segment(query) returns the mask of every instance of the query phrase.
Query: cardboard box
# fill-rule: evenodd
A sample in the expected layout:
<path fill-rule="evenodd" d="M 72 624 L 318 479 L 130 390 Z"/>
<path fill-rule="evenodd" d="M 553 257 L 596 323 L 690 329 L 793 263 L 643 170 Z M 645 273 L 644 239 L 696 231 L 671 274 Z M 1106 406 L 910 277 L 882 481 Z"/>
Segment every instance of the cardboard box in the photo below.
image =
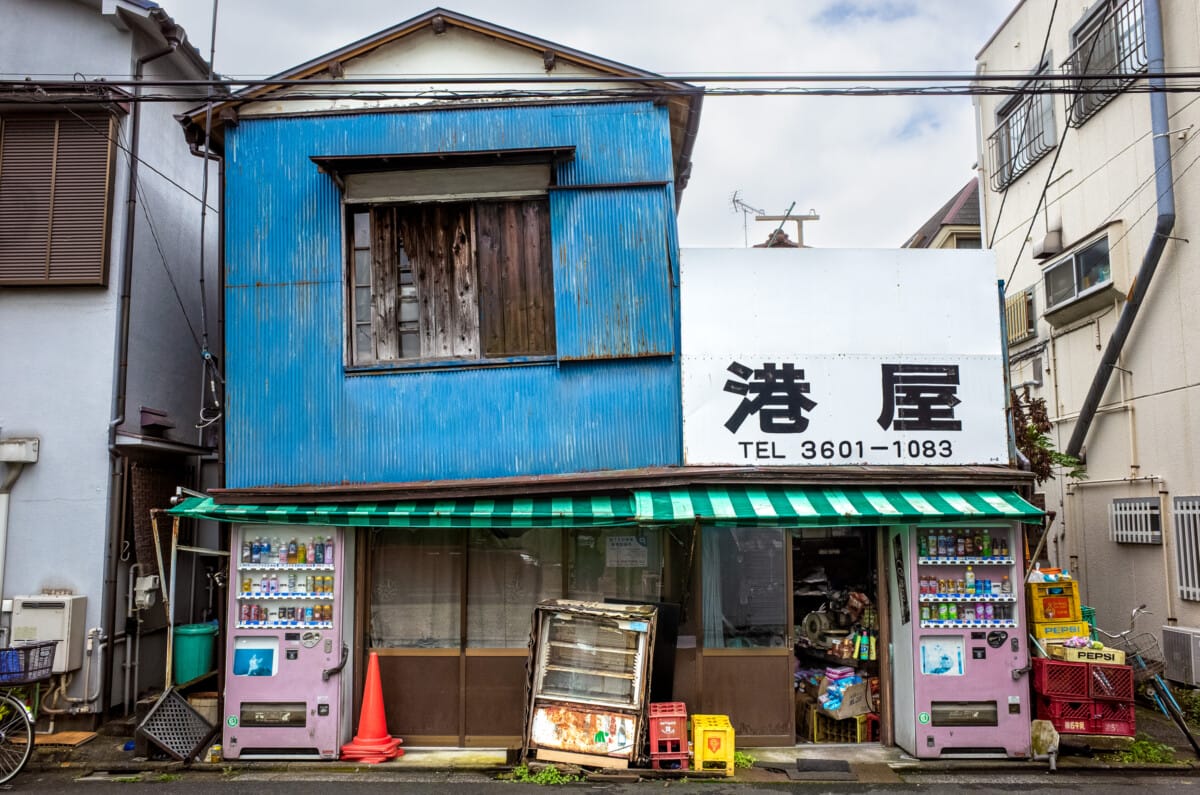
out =
<path fill-rule="evenodd" d="M 1080 648 L 1070 648 L 1059 645 L 1051 645 L 1048 649 L 1050 656 L 1055 659 L 1073 662 L 1079 662 L 1121 665 L 1125 664 L 1125 652 L 1120 650 L 1107 648 L 1100 649 Z"/>
<path fill-rule="evenodd" d="M 822 708 L 821 713 L 839 720 L 858 716 L 870 712 L 869 686 L 865 682 L 847 687 L 844 691 L 840 707 L 835 711 Z M 828 689 L 829 684 L 828 680 L 822 680 L 819 695 L 824 695 Z"/>

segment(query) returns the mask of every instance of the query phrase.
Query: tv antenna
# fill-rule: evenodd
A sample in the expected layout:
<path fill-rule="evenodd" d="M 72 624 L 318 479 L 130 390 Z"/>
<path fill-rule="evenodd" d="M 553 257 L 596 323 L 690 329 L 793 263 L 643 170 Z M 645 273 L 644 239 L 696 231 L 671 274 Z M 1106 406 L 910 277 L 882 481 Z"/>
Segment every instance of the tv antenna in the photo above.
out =
<path fill-rule="evenodd" d="M 743 201 L 740 195 L 740 190 L 735 190 L 731 196 L 731 201 L 734 212 L 741 212 L 743 215 L 744 239 L 744 245 L 749 248 L 748 237 L 748 225 L 749 217 L 752 213 L 757 216 L 765 214 L 765 211 L 754 207 Z"/>

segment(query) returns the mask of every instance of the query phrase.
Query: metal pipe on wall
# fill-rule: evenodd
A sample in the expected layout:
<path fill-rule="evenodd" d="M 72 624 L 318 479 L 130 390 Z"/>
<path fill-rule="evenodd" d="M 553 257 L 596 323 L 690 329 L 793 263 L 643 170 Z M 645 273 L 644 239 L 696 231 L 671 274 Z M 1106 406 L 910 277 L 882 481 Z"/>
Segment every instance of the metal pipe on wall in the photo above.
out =
<path fill-rule="evenodd" d="M 104 581 L 100 614 L 103 631 L 111 636 L 116 620 L 116 594 L 120 539 L 124 529 L 127 467 L 124 454 L 116 444 L 117 430 L 125 422 L 130 322 L 130 310 L 134 261 L 139 153 L 140 147 L 141 83 L 147 63 L 174 53 L 182 42 L 182 31 L 173 23 L 160 19 L 160 29 L 167 43 L 167 47 L 137 58 L 134 71 L 134 100 L 131 104 L 128 158 L 126 209 L 119 294 L 111 419 L 108 425 L 109 482 Z M 114 653 L 111 644 L 102 656 L 101 677 L 102 706 L 99 712 L 104 713 L 111 698 L 111 679 Z"/>

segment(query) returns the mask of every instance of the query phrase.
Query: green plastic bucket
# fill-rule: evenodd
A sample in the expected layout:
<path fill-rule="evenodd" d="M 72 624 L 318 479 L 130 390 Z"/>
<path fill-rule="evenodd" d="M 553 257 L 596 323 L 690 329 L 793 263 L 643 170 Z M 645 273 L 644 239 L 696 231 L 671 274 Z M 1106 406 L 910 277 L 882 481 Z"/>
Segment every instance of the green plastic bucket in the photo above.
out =
<path fill-rule="evenodd" d="M 176 627 L 174 633 L 173 664 L 173 673 L 176 684 L 188 682 L 212 671 L 214 666 L 214 656 L 216 636 L 218 631 L 218 625 L 211 623 L 185 625 Z"/>

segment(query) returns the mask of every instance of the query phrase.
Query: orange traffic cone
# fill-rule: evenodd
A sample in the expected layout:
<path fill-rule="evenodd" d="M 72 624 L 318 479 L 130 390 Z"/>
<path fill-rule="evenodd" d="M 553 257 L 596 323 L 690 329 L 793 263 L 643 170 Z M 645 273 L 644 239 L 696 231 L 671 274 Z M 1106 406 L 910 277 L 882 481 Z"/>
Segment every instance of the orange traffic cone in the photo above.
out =
<path fill-rule="evenodd" d="M 341 748 L 341 760 L 360 761 L 373 764 L 391 759 L 404 753 L 398 746 L 403 740 L 391 737 L 387 731 L 377 653 L 370 652 L 365 683 L 358 732 L 352 742 Z"/>

